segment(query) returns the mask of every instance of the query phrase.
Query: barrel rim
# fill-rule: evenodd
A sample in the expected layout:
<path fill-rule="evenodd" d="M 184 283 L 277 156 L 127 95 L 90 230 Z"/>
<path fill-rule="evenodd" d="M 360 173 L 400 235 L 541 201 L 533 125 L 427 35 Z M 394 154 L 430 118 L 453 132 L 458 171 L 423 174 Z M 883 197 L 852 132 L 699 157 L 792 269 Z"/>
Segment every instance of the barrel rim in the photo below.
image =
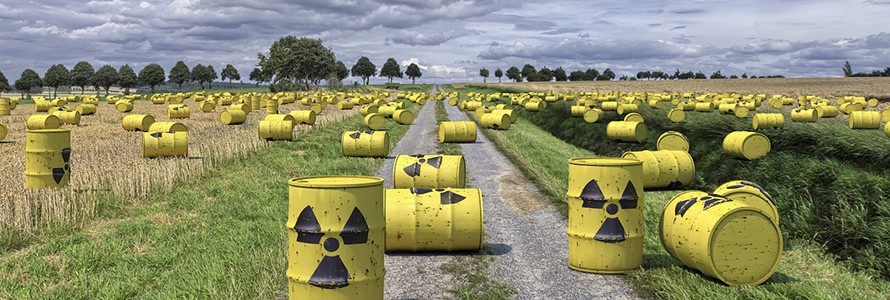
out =
<path fill-rule="evenodd" d="M 52 133 L 65 132 L 69 132 L 72 130 L 65 128 L 56 128 L 52 129 L 26 129 L 26 133 Z"/>
<path fill-rule="evenodd" d="M 383 178 L 372 176 L 327 175 L 325 176 L 310 176 L 293 178 L 288 180 L 289 186 L 293 187 L 314 188 L 343 188 L 366 187 L 379 185 L 383 184 L 384 180 Z M 312 183 L 311 181 L 317 180 L 319 179 L 358 179 L 365 180 L 365 182 L 359 182 L 339 184 L 321 183 Z"/>
<path fill-rule="evenodd" d="M 634 159 L 625 158 L 603 157 L 587 157 L 583 158 L 573 158 L 569 160 L 569 165 L 586 166 L 633 166 L 638 165 L 642 166 L 642 161 Z"/>
<path fill-rule="evenodd" d="M 769 279 L 775 272 L 781 262 L 784 246 L 784 238 L 780 229 L 777 223 L 773 221 L 770 217 L 760 210 L 748 205 L 744 205 L 731 209 L 724 214 L 716 221 L 708 239 L 708 244 L 713 246 L 716 236 L 715 231 L 720 227 L 727 218 L 738 213 L 747 212 L 761 215 L 774 230 L 778 238 L 778 250 L 774 258 L 774 260 L 769 272 L 762 277 L 751 283 L 747 283 L 729 282 L 722 272 L 717 269 L 717 265 L 714 260 L 715 258 L 712 247 L 708 247 L 708 254 L 709 268 L 713 268 L 713 270 L 718 279 L 729 285 L 758 285 Z"/>

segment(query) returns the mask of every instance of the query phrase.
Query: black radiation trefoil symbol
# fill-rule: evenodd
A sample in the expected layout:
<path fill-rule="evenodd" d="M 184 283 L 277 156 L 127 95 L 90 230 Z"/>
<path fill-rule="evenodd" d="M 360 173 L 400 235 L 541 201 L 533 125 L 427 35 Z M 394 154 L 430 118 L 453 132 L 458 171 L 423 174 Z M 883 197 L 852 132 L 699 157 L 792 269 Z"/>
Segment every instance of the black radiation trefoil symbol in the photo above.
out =
<path fill-rule="evenodd" d="M 403 169 L 407 175 L 414 177 L 419 176 L 421 172 L 421 167 L 425 164 L 429 166 L 437 169 L 441 166 L 442 156 L 438 156 L 427 158 L 423 155 L 416 155 L 412 157 L 418 158 L 418 162 L 408 166 Z"/>
<path fill-rule="evenodd" d="M 61 181 L 66 173 L 70 172 L 70 166 L 69 162 L 70 160 L 71 148 L 65 148 L 60 151 L 62 157 L 65 164 L 62 168 L 52 168 L 52 174 L 53 178 L 56 184 L 60 184 Z"/>
<path fill-rule="evenodd" d="M 309 280 L 309 284 L 324 289 L 336 289 L 348 286 L 351 277 L 340 256 L 331 256 L 325 255 Z M 328 237 L 322 242 L 325 234 L 321 231 L 321 227 L 311 207 L 307 206 L 300 214 L 293 228 L 297 233 L 297 242 L 312 244 L 321 244 L 327 252 L 337 252 L 340 247 L 340 241 L 334 237 Z M 368 240 L 369 228 L 363 215 L 357 207 L 353 211 L 340 234 L 340 238 L 344 245 L 365 244 Z"/>
<path fill-rule="evenodd" d="M 456 193 L 440 188 L 434 190 L 440 193 L 440 202 L 442 205 L 455 204 L 463 201 L 466 197 Z M 421 195 L 435 191 L 432 189 L 424 188 L 411 188 L 411 192 L 417 195 Z"/>
<path fill-rule="evenodd" d="M 759 190 L 772 204 L 773 206 L 777 206 L 774 200 L 765 189 L 758 185 L 751 182 L 743 181 L 741 181 L 740 184 L 734 185 L 727 187 L 729 189 L 736 189 L 741 188 L 746 186 L 755 188 Z"/>
<path fill-rule="evenodd" d="M 358 131 L 348 135 L 353 139 L 359 139 L 363 133 L 368 134 L 370 135 L 374 133 L 374 131 Z"/>
<path fill-rule="evenodd" d="M 580 197 L 583 202 L 581 207 L 599 209 L 604 208 L 608 216 L 603 223 L 597 232 L 594 237 L 595 240 L 608 243 L 616 243 L 626 240 L 626 232 L 618 217 L 612 217 L 619 212 L 619 209 L 633 209 L 637 208 L 639 198 L 636 192 L 634 185 L 629 181 L 617 205 L 613 203 L 609 203 L 603 194 L 596 180 L 591 180 L 583 189 Z"/>

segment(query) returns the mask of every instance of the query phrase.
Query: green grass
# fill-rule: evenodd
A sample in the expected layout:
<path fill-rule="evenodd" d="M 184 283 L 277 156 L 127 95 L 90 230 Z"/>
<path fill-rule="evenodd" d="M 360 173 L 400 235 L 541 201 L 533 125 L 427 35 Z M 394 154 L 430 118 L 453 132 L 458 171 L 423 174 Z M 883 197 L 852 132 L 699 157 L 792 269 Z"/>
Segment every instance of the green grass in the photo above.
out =
<path fill-rule="evenodd" d="M 646 231 L 643 270 L 632 273 L 628 276 L 642 296 L 660 299 L 733 299 L 886 299 L 890 293 L 890 283 L 866 272 L 852 271 L 852 266 L 826 253 L 828 249 L 812 242 L 810 237 L 786 238 L 786 250 L 778 270 L 769 281 L 757 287 L 731 287 L 707 278 L 695 271 L 684 267 L 663 249 L 658 236 L 658 221 L 664 206 L 678 191 L 646 192 L 644 212 Z M 528 121 L 528 114 L 523 114 L 519 121 L 506 131 L 487 130 L 483 131 L 550 199 L 564 214 L 565 210 L 565 189 L 568 184 L 567 163 L 570 158 L 599 156 L 595 152 L 573 145 Z M 795 157 L 781 157 L 778 161 L 786 161 L 790 164 L 799 164 Z M 713 166 L 708 165 L 697 169 L 698 173 L 712 174 L 706 171 Z M 477 91 L 484 92 L 489 91 L 475 88 L 464 88 L 461 92 Z M 596 144 L 606 143 L 603 136 L 591 141 Z M 786 215 L 794 216 L 798 212 L 779 210 Z M 772 193 L 778 200 L 789 195 Z M 781 222 L 803 222 L 793 219 Z M 596 132 L 600 130 L 587 128 L 586 131 Z"/>
<path fill-rule="evenodd" d="M 489 267 L 494 259 L 490 256 L 489 249 L 483 248 L 481 253 L 467 256 L 460 256 L 456 257 L 451 261 L 442 265 L 441 269 L 455 278 L 458 283 L 456 287 L 452 288 L 450 292 L 462 300 L 494 300 L 511 299 L 516 292 L 516 289 L 504 283 L 490 278 L 488 272 Z"/>
<path fill-rule="evenodd" d="M 86 228 L 61 230 L 38 237 L 39 242 L 14 253 L 7 253 L 0 261 L 0 298 L 9 299 L 267 299 L 283 295 L 287 284 L 285 275 L 287 239 L 284 225 L 288 208 L 287 180 L 292 177 L 322 175 L 374 175 L 385 160 L 381 159 L 342 157 L 339 138 L 343 130 L 362 130 L 361 117 L 355 117 L 346 121 L 313 130 L 293 142 L 275 142 L 270 147 L 247 158 L 222 164 L 200 177 L 183 180 L 171 194 L 157 194 L 136 206 L 118 208 Z M 394 144 L 407 132 L 407 127 L 389 123 L 388 128 Z"/>

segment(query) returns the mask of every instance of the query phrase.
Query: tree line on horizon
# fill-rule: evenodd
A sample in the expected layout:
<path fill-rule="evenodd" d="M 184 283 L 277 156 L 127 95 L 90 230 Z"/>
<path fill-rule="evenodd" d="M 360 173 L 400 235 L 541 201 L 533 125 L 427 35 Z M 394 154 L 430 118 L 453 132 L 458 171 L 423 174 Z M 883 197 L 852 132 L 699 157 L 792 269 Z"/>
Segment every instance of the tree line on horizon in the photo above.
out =
<path fill-rule="evenodd" d="M 859 73 L 854 73 L 850 64 L 849 61 L 845 61 L 844 67 L 842 69 L 845 77 L 890 77 L 890 67 L 888 67 L 883 70 L 873 70 L 869 73 L 857 72 Z"/>
<path fill-rule="evenodd" d="M 498 83 L 505 76 L 514 82 L 539 82 L 562 81 L 611 81 L 616 79 L 616 74 L 609 67 L 601 72 L 594 68 L 589 68 L 585 70 L 577 70 L 567 74 L 565 70 L 561 66 L 555 69 L 551 69 L 545 66 L 538 70 L 532 64 L 525 64 L 521 70 L 515 66 L 510 67 L 504 72 L 501 68 L 497 68 L 494 73 L 494 77 L 498 78 Z M 720 70 L 713 73 L 709 77 L 700 71 L 696 72 L 688 71 L 684 73 L 678 69 L 672 74 L 661 71 L 640 71 L 633 77 L 625 75 L 618 77 L 618 81 L 655 80 L 670 80 L 703 79 L 774 78 L 784 78 L 783 75 L 749 76 L 745 73 L 741 77 L 734 75 L 726 76 L 722 74 Z M 487 68 L 484 67 L 479 70 L 479 76 L 483 77 L 483 82 L 487 84 L 487 79 L 491 74 Z"/>

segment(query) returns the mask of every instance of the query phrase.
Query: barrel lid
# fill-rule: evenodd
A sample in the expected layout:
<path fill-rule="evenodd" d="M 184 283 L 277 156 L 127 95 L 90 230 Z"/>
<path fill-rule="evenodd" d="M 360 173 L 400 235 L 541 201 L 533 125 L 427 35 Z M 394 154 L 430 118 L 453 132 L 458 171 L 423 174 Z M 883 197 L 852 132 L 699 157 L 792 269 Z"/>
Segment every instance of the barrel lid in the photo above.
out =
<path fill-rule="evenodd" d="M 367 176 L 314 176 L 312 177 L 302 177 L 289 180 L 289 185 L 293 187 L 316 188 L 339 188 L 364 187 L 378 185 L 382 185 L 384 181 L 383 178 Z"/>
<path fill-rule="evenodd" d="M 721 219 L 711 235 L 710 244 L 710 258 L 717 274 L 721 280 L 731 285 L 757 285 L 767 280 L 775 271 L 780 261 L 783 248 L 782 235 L 774 222 L 760 211 L 750 207 L 735 210 L 727 214 Z"/>
<path fill-rule="evenodd" d="M 642 165 L 642 161 L 634 159 L 624 158 L 611 158 L 600 157 L 596 158 L 574 158 L 569 160 L 569 164 L 575 165 L 592 166 L 625 166 Z"/>

